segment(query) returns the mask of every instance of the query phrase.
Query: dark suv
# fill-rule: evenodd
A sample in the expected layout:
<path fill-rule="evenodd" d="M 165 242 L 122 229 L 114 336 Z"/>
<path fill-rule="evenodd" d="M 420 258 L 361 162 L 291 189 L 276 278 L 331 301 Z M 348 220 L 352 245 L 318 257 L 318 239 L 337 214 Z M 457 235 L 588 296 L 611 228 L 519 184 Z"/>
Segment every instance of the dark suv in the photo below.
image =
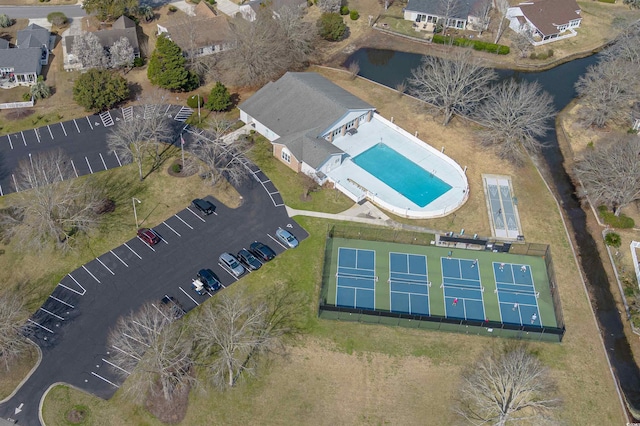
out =
<path fill-rule="evenodd" d="M 186 310 L 184 308 L 173 296 L 165 295 L 161 300 L 162 304 L 168 307 L 173 317 L 172 319 L 178 319 L 182 317 L 186 314 Z"/>
<path fill-rule="evenodd" d="M 215 274 L 211 269 L 201 269 L 197 275 L 197 279 L 201 281 L 204 286 L 211 292 L 217 291 L 221 288 L 221 284 L 219 280 Z"/>
<path fill-rule="evenodd" d="M 192 206 L 199 211 L 204 215 L 209 215 L 214 213 L 216 208 L 212 203 L 206 200 L 200 199 L 196 199 L 192 200 Z"/>
<path fill-rule="evenodd" d="M 269 261 L 273 259 L 277 254 L 268 246 L 260 242 L 256 241 L 250 245 L 249 250 L 255 256 L 262 261 Z"/>
<path fill-rule="evenodd" d="M 262 262 L 259 260 L 252 254 L 247 250 L 243 248 L 243 249 L 238 252 L 237 256 L 238 260 L 246 266 L 251 270 L 258 270 L 262 266 Z"/>

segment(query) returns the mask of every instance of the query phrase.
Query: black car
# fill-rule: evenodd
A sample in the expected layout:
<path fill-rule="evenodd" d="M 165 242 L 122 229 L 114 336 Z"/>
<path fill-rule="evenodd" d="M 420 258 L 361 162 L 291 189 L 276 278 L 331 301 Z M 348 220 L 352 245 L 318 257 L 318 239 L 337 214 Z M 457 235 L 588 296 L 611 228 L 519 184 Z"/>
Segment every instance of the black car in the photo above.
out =
<path fill-rule="evenodd" d="M 237 256 L 238 260 L 245 265 L 251 270 L 258 270 L 262 266 L 262 262 L 259 260 L 252 254 L 247 250 L 243 248 L 243 249 L 238 252 Z"/>
<path fill-rule="evenodd" d="M 173 296 L 165 295 L 161 300 L 162 304 L 169 307 L 173 315 L 173 319 L 178 319 L 182 317 L 186 314 L 186 310 L 184 308 Z"/>
<path fill-rule="evenodd" d="M 211 292 L 218 291 L 221 287 L 221 283 L 215 273 L 210 269 L 201 269 L 197 275 L 197 279 L 201 281 L 204 286 Z"/>
<path fill-rule="evenodd" d="M 214 213 L 216 208 L 215 205 L 210 202 L 206 200 L 200 199 L 196 199 L 192 200 L 192 206 L 199 211 L 204 215 L 209 215 Z"/>
<path fill-rule="evenodd" d="M 250 245 L 249 250 L 255 257 L 262 261 L 269 261 L 273 259 L 277 254 L 268 246 L 260 242 L 256 241 Z"/>

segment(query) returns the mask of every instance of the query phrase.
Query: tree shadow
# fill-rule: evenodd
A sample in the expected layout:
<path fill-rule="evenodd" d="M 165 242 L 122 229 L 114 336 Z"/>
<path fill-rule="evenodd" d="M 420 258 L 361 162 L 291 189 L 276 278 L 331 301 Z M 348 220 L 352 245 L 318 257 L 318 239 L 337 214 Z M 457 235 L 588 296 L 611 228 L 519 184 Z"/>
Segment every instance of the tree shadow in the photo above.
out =
<path fill-rule="evenodd" d="M 230 97 L 231 105 L 229 106 L 227 110 L 230 110 L 236 107 L 240 102 L 240 97 L 239 93 L 234 93 L 230 95 Z"/>
<path fill-rule="evenodd" d="M 143 88 L 140 84 L 136 82 L 132 82 L 128 81 L 129 97 L 130 100 L 134 100 L 138 98 L 138 97 L 142 95 Z"/>

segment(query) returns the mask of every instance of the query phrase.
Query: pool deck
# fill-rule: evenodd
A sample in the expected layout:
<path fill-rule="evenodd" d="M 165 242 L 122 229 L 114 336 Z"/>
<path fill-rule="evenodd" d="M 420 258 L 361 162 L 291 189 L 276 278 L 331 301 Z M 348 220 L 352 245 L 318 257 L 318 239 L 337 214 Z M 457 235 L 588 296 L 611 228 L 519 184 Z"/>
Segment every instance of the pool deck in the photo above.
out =
<path fill-rule="evenodd" d="M 401 216 L 419 218 L 441 217 L 451 213 L 464 204 L 468 196 L 468 181 L 462 168 L 450 158 L 377 114 L 376 113 L 371 121 L 360 126 L 356 134 L 340 136 L 334 139 L 333 143 L 348 155 L 341 165 L 326 174 L 335 182 L 337 187 L 351 198 L 358 201 L 366 196 L 381 207 Z M 354 163 L 353 158 L 379 143 L 383 143 L 412 161 L 428 172 L 450 185 L 451 189 L 424 207 L 420 207 Z"/>

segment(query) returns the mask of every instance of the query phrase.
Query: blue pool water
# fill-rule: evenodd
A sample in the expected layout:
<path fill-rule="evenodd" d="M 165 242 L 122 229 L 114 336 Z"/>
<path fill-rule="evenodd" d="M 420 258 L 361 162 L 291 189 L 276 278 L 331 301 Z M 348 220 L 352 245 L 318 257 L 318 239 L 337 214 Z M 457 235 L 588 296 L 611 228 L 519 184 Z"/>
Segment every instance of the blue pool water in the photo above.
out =
<path fill-rule="evenodd" d="M 405 197 L 420 207 L 424 207 L 451 189 L 451 186 L 383 143 L 379 143 L 352 159 L 356 164 Z"/>

